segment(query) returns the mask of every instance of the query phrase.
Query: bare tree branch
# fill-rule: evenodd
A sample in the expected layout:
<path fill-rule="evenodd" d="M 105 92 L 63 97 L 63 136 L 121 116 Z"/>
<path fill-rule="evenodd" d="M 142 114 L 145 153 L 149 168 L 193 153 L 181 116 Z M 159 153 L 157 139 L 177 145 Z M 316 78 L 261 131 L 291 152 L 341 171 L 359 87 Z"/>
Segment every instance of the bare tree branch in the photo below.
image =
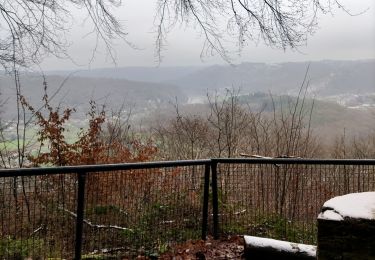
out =
<path fill-rule="evenodd" d="M 0 24 L 2 33 L 0 39 L 0 62 L 3 67 L 7 69 L 12 68 L 14 64 L 18 66 L 28 66 L 33 63 L 38 63 L 42 61 L 45 56 L 51 54 L 60 57 L 69 57 L 67 50 L 69 43 L 66 37 L 66 34 L 74 22 L 71 12 L 72 8 L 83 10 L 93 25 L 93 32 L 96 36 L 97 41 L 103 42 L 108 54 L 113 61 L 115 61 L 115 55 L 113 51 L 113 40 L 117 38 L 122 38 L 128 43 L 125 38 L 126 34 L 118 19 L 114 16 L 111 7 L 119 7 L 121 4 L 121 0 L 70 0 L 66 1 L 60 0 L 3 0 L 0 4 Z"/>
<path fill-rule="evenodd" d="M 351 15 L 350 11 L 337 0 L 232 0 L 228 1 L 224 0 L 158 0 L 158 5 L 156 18 L 158 27 L 157 34 L 156 49 L 160 60 L 162 48 L 165 44 L 166 34 L 178 24 L 184 24 L 188 25 L 192 23 L 199 28 L 205 40 L 201 55 L 219 54 L 225 60 L 230 62 L 229 52 L 225 45 L 226 39 L 237 39 L 237 44 L 240 51 L 249 42 L 258 42 L 261 40 L 266 44 L 270 46 L 280 48 L 284 50 L 288 48 L 295 49 L 306 43 L 308 35 L 313 34 L 317 26 L 318 15 L 332 12 L 335 8 L 340 9 Z M 360 14 L 367 10 L 363 10 Z"/>

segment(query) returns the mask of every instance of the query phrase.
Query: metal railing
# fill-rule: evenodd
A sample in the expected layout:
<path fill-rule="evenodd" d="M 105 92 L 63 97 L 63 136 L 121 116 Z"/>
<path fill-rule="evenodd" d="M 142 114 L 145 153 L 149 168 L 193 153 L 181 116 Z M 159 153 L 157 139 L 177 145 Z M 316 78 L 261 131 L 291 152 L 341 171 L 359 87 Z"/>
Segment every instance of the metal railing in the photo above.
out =
<path fill-rule="evenodd" d="M 218 219 L 219 226 L 215 234 L 225 234 L 229 233 L 246 234 L 278 239 L 301 243 L 315 244 L 317 237 L 316 219 L 324 202 L 333 197 L 349 193 L 371 191 L 375 191 L 375 160 L 335 160 L 313 159 L 212 159 L 212 179 L 217 183 Z"/>
<path fill-rule="evenodd" d="M 207 160 L 139 163 L 43 168 L 9 169 L 0 170 L 0 259 L 28 258 L 54 258 L 79 259 L 93 257 L 93 255 L 113 255 L 131 257 L 138 254 L 155 255 L 166 250 L 173 244 L 190 239 L 205 238 L 208 233 L 216 237 L 227 234 L 247 234 L 305 243 L 316 243 L 316 218 L 323 203 L 332 197 L 352 192 L 375 191 L 375 160 L 322 160 L 300 159 L 209 159 Z"/>

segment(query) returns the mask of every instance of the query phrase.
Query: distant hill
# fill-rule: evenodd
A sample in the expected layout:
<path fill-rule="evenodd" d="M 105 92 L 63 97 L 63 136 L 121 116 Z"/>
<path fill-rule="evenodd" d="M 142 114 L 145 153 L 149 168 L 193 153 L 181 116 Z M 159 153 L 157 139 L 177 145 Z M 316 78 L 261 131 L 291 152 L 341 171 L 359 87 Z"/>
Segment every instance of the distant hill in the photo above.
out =
<path fill-rule="evenodd" d="M 167 105 L 175 100 L 176 96 L 182 102 L 186 102 L 187 98 L 180 90 L 177 86 L 167 83 L 138 82 L 121 79 L 100 78 L 66 77 L 50 75 L 46 77 L 48 88 L 48 92 L 50 96 L 61 86 L 61 88 L 57 95 L 53 98 L 53 104 L 57 105 L 62 104 L 70 107 L 74 107 L 81 112 L 86 112 L 90 99 L 95 100 L 100 104 L 106 104 L 107 107 L 115 109 L 120 107 L 124 103 L 127 109 L 131 108 L 137 111 L 149 110 L 159 106 Z M 21 76 L 21 82 L 23 95 L 33 104 L 37 107 L 41 104 L 41 100 L 43 96 L 43 79 L 41 76 L 29 75 Z M 7 76 L 1 76 L 0 83 L 1 100 L 7 100 L 3 108 L 2 118 L 10 118 L 15 116 L 15 89 L 13 79 Z"/>
<path fill-rule="evenodd" d="M 73 76 L 89 78 L 101 78 L 124 79 L 135 81 L 165 83 L 177 86 L 189 97 L 193 97 L 205 95 L 207 91 L 222 90 L 226 88 L 241 88 L 243 93 L 262 92 L 271 92 L 275 94 L 294 94 L 298 91 L 308 67 L 309 67 L 308 77 L 310 84 L 310 92 L 319 97 L 324 97 L 348 94 L 362 94 L 375 93 L 375 60 L 341 61 L 327 60 L 325 61 L 303 62 L 290 62 L 270 64 L 264 63 L 255 63 L 247 62 L 232 66 L 228 65 L 221 65 L 189 67 L 138 67 L 108 68 L 78 71 L 74 72 Z M 67 75 L 73 71 L 50 71 L 52 72 L 45 72 L 49 75 Z"/>
<path fill-rule="evenodd" d="M 310 91 L 319 97 L 323 97 L 342 94 L 362 94 L 375 92 L 375 60 L 364 60 L 360 61 L 333 61 L 303 62 L 292 62 L 275 64 L 257 63 L 244 63 L 234 66 L 210 66 L 170 82 L 181 87 L 189 95 L 202 95 L 207 91 L 220 90 L 233 87 L 242 89 L 242 92 L 266 92 L 270 91 L 276 94 L 295 94 L 298 90 L 303 80 L 306 71 L 309 66 L 308 78 L 310 82 Z"/>
<path fill-rule="evenodd" d="M 346 107 L 333 102 L 318 100 L 314 100 L 310 98 L 306 98 L 303 103 L 303 114 L 305 115 L 305 119 L 308 120 L 312 108 L 311 126 L 316 129 L 326 129 L 322 134 L 329 135 L 334 135 L 332 132 L 336 132 L 337 130 L 342 131 L 346 129 L 347 133 L 354 134 L 355 132 L 363 134 L 369 130 L 367 129 L 373 129 L 373 125 L 375 124 L 375 108 L 361 109 L 355 109 Z M 244 95 L 240 96 L 240 103 L 248 105 L 256 111 L 261 109 L 265 113 L 273 112 L 273 105 L 277 113 L 282 109 L 287 112 L 290 108 L 293 108 L 296 103 L 297 99 L 294 97 L 283 95 L 278 96 L 273 94 L 272 100 L 270 95 L 266 93 L 262 93 L 258 92 L 250 95 Z M 299 102 L 301 108 L 302 101 L 301 99 Z M 331 134 L 326 131 L 331 131 Z"/>
<path fill-rule="evenodd" d="M 106 68 L 86 70 L 64 71 L 47 71 L 46 74 L 49 75 L 55 75 L 66 76 L 71 73 L 74 77 L 97 78 L 127 79 L 132 81 L 151 82 L 159 82 L 176 80 L 189 74 L 199 70 L 203 67 L 198 66 L 194 67 L 185 66 L 181 67 L 128 67 Z"/>
<path fill-rule="evenodd" d="M 308 67 L 309 67 L 308 79 L 310 84 L 310 92 L 319 99 L 338 103 L 348 107 L 358 108 L 375 106 L 375 60 L 360 60 L 358 61 L 330 61 L 302 62 L 291 62 L 274 64 L 258 63 L 243 63 L 235 66 L 225 65 L 218 65 L 203 67 L 137 67 L 97 69 L 77 72 L 67 71 L 46 71 L 49 93 L 53 93 L 64 81 L 64 85 L 59 93 L 53 100 L 57 103 L 61 102 L 74 107 L 86 109 L 90 99 L 97 100 L 101 103 L 106 103 L 109 108 L 120 107 L 123 102 L 129 106 L 135 106 L 135 111 L 144 113 L 167 105 L 177 97 L 180 104 L 189 103 L 199 103 L 205 100 L 205 94 L 217 90 L 220 94 L 226 88 L 240 88 L 242 95 L 254 95 L 259 92 L 267 93 L 271 92 L 275 95 L 295 95 L 298 91 Z M 42 78 L 34 74 L 27 74 L 22 76 L 23 93 L 35 104 L 40 103 L 42 95 Z M 15 94 L 13 80 L 6 76 L 0 76 L 0 100 L 9 99 L 3 110 L 2 117 L 15 114 L 14 107 Z M 352 113 L 346 110 L 339 113 Z M 69 79 L 65 81 L 69 74 Z"/>

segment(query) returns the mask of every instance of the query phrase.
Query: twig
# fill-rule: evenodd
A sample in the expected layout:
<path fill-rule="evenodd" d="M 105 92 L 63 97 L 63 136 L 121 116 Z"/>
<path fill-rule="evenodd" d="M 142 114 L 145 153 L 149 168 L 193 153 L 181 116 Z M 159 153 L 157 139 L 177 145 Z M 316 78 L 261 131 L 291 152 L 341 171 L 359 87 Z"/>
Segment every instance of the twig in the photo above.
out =
<path fill-rule="evenodd" d="M 129 248 L 125 247 L 116 247 L 118 248 L 114 248 L 106 249 L 106 248 L 98 250 L 95 250 L 87 254 L 90 255 L 104 254 L 109 253 L 116 252 L 118 251 L 129 250 Z"/>
<path fill-rule="evenodd" d="M 41 226 L 34 230 L 31 234 L 31 236 L 35 234 L 41 230 L 44 229 L 44 225 L 42 224 Z"/>
<path fill-rule="evenodd" d="M 94 228 L 103 229 L 113 229 L 127 231 L 134 233 L 134 230 L 129 228 L 119 226 L 115 225 L 108 225 L 94 224 L 90 221 L 85 219 L 82 221 L 89 226 Z M 60 206 L 58 208 L 63 211 L 67 213 L 75 218 L 78 216 L 75 213 L 68 210 Z"/>

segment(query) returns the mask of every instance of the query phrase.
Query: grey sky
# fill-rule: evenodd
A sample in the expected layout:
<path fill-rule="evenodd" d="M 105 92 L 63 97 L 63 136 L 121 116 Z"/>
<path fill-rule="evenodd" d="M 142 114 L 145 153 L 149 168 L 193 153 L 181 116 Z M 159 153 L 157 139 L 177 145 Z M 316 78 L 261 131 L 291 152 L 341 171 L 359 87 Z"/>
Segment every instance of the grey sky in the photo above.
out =
<path fill-rule="evenodd" d="M 340 1 L 354 13 L 370 8 L 364 14 L 357 16 L 350 16 L 341 10 L 335 10 L 334 15 L 320 15 L 319 27 L 314 35 L 310 36 L 306 46 L 302 47 L 297 51 L 284 51 L 259 44 L 257 46 L 251 42 L 242 52 L 240 56 L 234 52 L 232 56 L 234 63 L 247 62 L 268 62 L 301 61 L 329 59 L 375 59 L 375 0 L 342 0 Z M 155 13 L 154 0 L 124 0 L 124 6 L 116 12 L 125 25 L 129 40 L 139 48 L 134 50 L 123 42 L 117 42 L 115 48 L 117 56 L 117 66 L 157 66 L 154 49 L 155 35 L 153 25 L 153 21 Z M 202 61 L 200 55 L 203 39 L 195 29 L 182 27 L 174 30 L 168 37 L 168 44 L 163 53 L 164 58 L 161 66 L 173 66 L 221 64 L 225 63 L 219 56 L 207 57 Z M 100 45 L 94 61 L 90 63 L 94 41 L 91 36 L 84 36 L 87 32 L 87 26 L 77 23 L 70 33 L 71 46 L 69 52 L 76 64 L 70 61 L 53 58 L 48 58 L 43 62 L 41 67 L 45 70 L 58 69 L 70 69 L 106 67 L 111 67 L 115 65 L 103 54 L 104 50 Z M 230 49 L 235 50 L 235 44 L 228 44 Z"/>

